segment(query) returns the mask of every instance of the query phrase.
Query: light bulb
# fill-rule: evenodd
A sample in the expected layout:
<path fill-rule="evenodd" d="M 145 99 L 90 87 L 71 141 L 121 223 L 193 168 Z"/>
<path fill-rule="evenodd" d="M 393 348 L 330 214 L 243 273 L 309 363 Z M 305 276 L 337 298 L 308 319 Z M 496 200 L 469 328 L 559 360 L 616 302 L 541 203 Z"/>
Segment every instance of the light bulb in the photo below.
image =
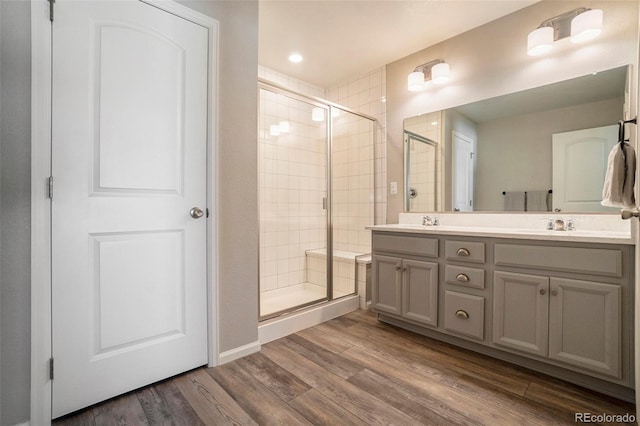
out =
<path fill-rule="evenodd" d="M 529 56 L 538 56 L 548 52 L 553 48 L 554 36 L 554 28 L 549 26 L 550 27 L 541 27 L 529 33 L 527 41 L 527 52 Z"/>
<path fill-rule="evenodd" d="M 421 90 L 425 88 L 424 80 L 424 76 L 423 72 L 419 71 L 414 71 L 409 74 L 407 79 L 408 87 L 408 91 L 417 91 Z"/>
<path fill-rule="evenodd" d="M 448 63 L 444 62 L 437 64 L 433 66 L 431 70 L 432 82 L 435 84 L 442 84 L 448 82 L 450 79 L 450 67 Z"/>
<path fill-rule="evenodd" d="M 603 11 L 599 9 L 592 9 L 578 15 L 571 20 L 571 41 L 574 43 L 581 43 L 592 39 L 598 36 L 602 32 L 603 18 Z"/>

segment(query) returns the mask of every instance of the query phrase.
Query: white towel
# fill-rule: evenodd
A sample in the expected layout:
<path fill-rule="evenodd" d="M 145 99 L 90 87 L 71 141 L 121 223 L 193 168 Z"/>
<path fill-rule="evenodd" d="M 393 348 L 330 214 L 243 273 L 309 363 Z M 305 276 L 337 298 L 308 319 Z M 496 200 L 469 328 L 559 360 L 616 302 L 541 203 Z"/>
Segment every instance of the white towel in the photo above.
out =
<path fill-rule="evenodd" d="M 548 190 L 542 191 L 526 191 L 526 211 L 551 211 L 549 202 L 550 194 Z"/>
<path fill-rule="evenodd" d="M 620 144 L 616 144 L 611 151 L 608 158 L 607 168 L 602 195 L 601 205 L 611 207 L 631 207 L 635 206 L 635 197 L 634 193 L 636 162 L 636 157 L 634 148 L 625 142 L 624 147 L 626 158 L 627 171 L 625 177 L 625 159 Z"/>
<path fill-rule="evenodd" d="M 505 192 L 504 199 L 504 211 L 525 211 L 525 192 L 521 191 L 517 191 L 515 192 Z"/>

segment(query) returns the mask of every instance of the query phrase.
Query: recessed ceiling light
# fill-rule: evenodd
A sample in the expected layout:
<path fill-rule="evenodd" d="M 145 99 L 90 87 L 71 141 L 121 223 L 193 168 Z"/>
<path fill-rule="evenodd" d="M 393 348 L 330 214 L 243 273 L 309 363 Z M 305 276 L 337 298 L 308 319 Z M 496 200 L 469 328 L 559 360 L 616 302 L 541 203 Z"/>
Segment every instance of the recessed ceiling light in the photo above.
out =
<path fill-rule="evenodd" d="M 298 63 L 302 62 L 303 58 L 301 54 L 297 53 L 293 53 L 291 54 L 290 54 L 289 58 L 288 58 L 290 62 L 294 63 Z"/>

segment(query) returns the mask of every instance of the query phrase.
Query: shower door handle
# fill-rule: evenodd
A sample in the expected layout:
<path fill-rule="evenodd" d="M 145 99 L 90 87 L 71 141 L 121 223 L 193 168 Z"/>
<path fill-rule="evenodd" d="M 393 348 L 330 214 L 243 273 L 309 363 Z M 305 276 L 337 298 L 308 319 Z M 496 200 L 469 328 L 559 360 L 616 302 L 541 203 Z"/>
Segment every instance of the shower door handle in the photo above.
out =
<path fill-rule="evenodd" d="M 193 207 L 189 212 L 191 217 L 195 219 L 198 219 L 204 216 L 204 212 L 201 208 L 197 207 Z"/>

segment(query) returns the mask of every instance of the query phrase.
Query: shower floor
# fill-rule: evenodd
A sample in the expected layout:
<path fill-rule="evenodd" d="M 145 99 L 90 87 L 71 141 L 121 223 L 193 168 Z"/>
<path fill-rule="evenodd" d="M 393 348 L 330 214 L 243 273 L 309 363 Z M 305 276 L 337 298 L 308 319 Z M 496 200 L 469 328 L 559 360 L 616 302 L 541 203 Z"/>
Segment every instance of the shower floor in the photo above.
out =
<path fill-rule="evenodd" d="M 264 316 L 289 309 L 325 298 L 327 291 L 325 287 L 306 282 L 303 283 L 277 289 L 266 291 L 260 293 L 260 316 Z M 346 293 L 334 290 L 334 299 L 348 295 Z"/>

